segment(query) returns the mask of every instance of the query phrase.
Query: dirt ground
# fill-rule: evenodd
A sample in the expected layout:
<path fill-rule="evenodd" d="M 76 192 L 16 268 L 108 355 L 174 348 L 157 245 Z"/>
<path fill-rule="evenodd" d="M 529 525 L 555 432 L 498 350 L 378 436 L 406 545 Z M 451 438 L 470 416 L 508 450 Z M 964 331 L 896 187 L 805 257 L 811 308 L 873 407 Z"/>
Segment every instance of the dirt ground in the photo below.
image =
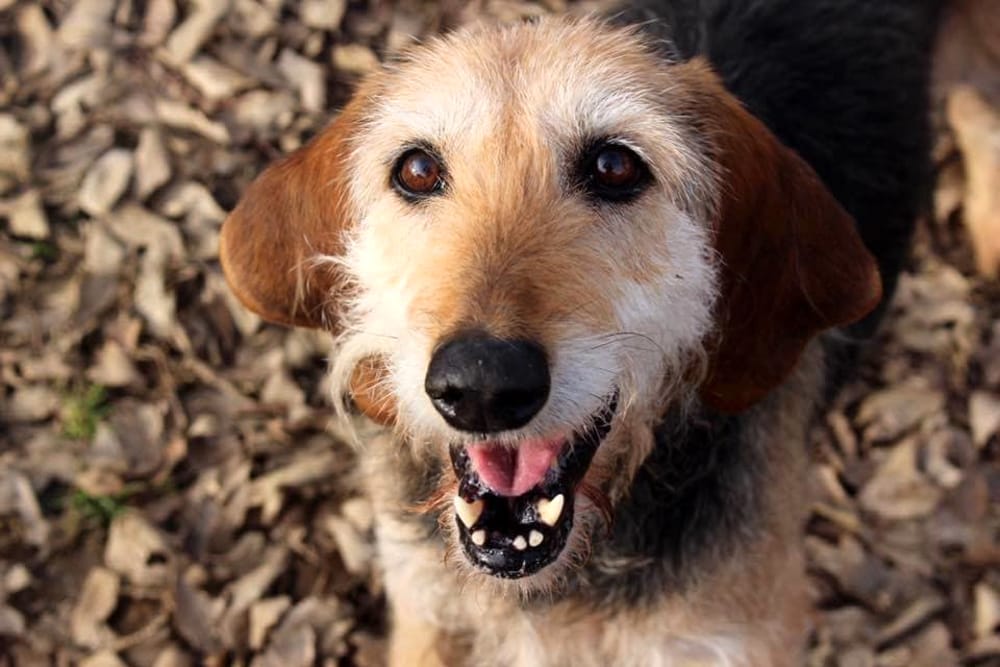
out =
<path fill-rule="evenodd" d="M 352 478 L 352 455 L 330 423 L 323 373 L 330 344 L 323 335 L 265 326 L 235 303 L 224 285 L 216 256 L 219 224 L 262 164 L 304 143 L 345 99 L 357 79 L 410 39 L 455 25 L 467 11 L 488 11 L 504 18 L 562 8 L 564 2 L 500 2 L 352 0 L 76 0 L 0 0 L 0 665 L 179 666 L 192 665 L 378 665 L 382 662 L 383 598 L 379 577 L 371 568 L 371 511 Z M 817 611 L 808 665 L 858 667 L 1000 665 L 1000 284 L 988 275 L 1000 253 L 1000 13 L 994 0 L 964 0 L 948 21 L 937 76 L 938 188 L 884 332 L 860 373 L 814 431 L 816 499 L 806 538 Z"/>

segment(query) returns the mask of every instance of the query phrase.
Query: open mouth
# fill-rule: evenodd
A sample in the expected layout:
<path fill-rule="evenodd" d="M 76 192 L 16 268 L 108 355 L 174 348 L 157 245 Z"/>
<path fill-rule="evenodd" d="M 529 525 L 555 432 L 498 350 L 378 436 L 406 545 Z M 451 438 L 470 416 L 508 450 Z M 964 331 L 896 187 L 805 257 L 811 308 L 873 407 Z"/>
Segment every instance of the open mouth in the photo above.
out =
<path fill-rule="evenodd" d="M 600 444 L 609 433 L 617 405 L 617 392 L 591 419 L 587 426 L 568 437 L 549 439 L 527 439 L 514 446 L 488 442 L 452 446 L 450 451 L 453 467 L 459 482 L 458 492 L 454 500 L 459 539 L 468 558 L 480 570 L 501 578 L 514 579 L 534 574 L 555 560 L 564 549 L 573 524 L 575 491 L 585 475 Z"/>

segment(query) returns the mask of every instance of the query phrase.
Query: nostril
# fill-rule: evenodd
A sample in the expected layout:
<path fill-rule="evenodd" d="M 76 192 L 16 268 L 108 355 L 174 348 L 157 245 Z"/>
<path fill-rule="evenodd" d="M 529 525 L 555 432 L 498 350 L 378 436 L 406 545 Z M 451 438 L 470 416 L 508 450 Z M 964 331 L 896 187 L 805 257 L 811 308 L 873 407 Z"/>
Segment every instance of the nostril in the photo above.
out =
<path fill-rule="evenodd" d="M 511 390 L 498 392 L 494 397 L 494 402 L 502 406 L 517 407 L 521 407 L 530 406 L 546 397 L 547 391 L 543 393 L 540 388 L 528 390 Z"/>
<path fill-rule="evenodd" d="M 436 396 L 431 397 L 448 404 L 457 404 L 462 400 L 464 392 L 458 388 L 452 387 L 447 387 Z"/>

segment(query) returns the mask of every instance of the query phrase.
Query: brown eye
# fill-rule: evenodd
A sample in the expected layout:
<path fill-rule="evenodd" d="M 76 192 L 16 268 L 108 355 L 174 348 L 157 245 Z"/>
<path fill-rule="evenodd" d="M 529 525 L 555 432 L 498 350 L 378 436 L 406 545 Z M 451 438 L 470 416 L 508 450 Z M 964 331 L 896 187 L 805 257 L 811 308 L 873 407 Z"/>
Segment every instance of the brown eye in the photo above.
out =
<path fill-rule="evenodd" d="M 437 193 L 443 188 L 443 169 L 438 159 L 423 149 L 413 149 L 404 154 L 398 162 L 393 175 L 393 183 L 401 193 L 409 199 L 419 198 Z"/>
<path fill-rule="evenodd" d="M 600 199 L 617 202 L 630 200 L 639 194 L 649 180 L 649 172 L 645 164 L 635 152 L 620 144 L 603 142 L 590 151 L 586 159 L 584 179 L 584 185 L 589 194 Z"/>

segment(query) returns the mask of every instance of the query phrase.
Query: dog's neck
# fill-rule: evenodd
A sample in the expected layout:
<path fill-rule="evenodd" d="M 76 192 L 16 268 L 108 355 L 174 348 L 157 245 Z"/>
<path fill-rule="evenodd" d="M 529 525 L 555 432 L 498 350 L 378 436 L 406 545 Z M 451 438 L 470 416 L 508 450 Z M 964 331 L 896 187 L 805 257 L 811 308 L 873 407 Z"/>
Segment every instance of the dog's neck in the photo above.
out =
<path fill-rule="evenodd" d="M 682 592 L 704 569 L 752 536 L 758 527 L 759 507 L 755 493 L 765 455 L 756 439 L 742 437 L 746 427 L 744 418 L 704 414 L 699 418 L 678 412 L 668 414 L 655 430 L 656 446 L 639 471 L 626 498 L 616 507 L 608 539 L 596 545 L 594 555 L 583 573 L 579 591 L 586 599 L 634 604 L 649 601 L 660 594 Z"/>

